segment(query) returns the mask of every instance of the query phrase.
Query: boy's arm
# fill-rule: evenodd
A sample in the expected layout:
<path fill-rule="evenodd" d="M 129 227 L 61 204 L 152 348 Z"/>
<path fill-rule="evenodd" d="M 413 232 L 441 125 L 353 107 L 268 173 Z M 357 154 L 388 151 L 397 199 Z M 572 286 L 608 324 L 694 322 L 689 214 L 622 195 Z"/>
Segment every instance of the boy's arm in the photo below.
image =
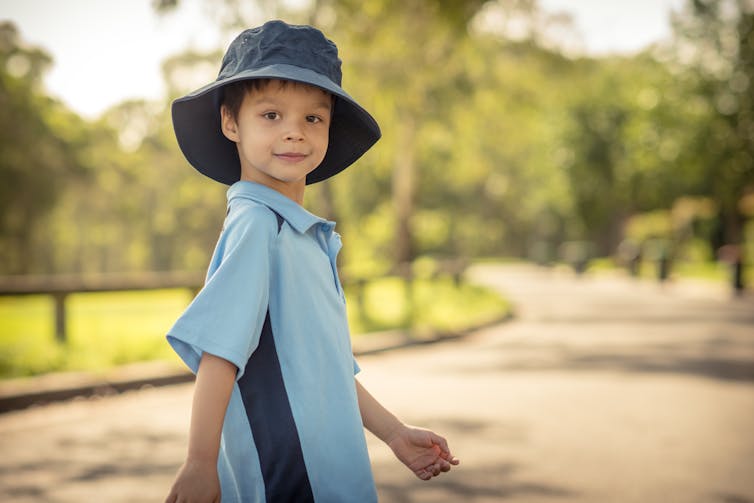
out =
<path fill-rule="evenodd" d="M 398 458 L 402 462 L 418 477 L 423 480 L 427 480 L 451 469 L 451 465 L 458 465 L 460 461 L 450 453 L 446 440 L 433 432 L 428 430 L 405 425 L 386 409 L 361 385 L 359 381 L 355 379 L 360 412 L 364 426 L 390 447 Z"/>
<path fill-rule="evenodd" d="M 165 503 L 182 502 L 220 502 L 220 489 L 217 466 L 220 439 L 224 418 L 235 380 L 237 369 L 235 365 L 226 360 L 205 352 L 201 359 L 197 373 L 193 398 L 187 457 L 179 472 Z"/>

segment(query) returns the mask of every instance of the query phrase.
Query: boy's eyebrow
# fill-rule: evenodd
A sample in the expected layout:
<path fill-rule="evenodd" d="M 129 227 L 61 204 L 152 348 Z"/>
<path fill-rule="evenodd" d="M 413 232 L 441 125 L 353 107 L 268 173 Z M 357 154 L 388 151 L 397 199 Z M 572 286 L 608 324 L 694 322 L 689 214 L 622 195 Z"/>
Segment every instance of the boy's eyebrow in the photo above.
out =
<path fill-rule="evenodd" d="M 321 101 L 319 100 L 314 104 L 314 108 L 318 109 L 322 108 L 323 109 L 331 110 L 333 105 L 332 98 L 328 97 L 329 98 L 325 100 L 324 96 Z"/>

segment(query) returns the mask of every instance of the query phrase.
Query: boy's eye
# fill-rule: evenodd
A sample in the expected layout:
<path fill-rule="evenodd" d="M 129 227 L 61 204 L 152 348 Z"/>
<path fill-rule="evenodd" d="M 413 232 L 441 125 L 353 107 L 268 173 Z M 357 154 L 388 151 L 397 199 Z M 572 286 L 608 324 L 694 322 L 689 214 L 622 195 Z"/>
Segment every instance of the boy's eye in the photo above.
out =
<path fill-rule="evenodd" d="M 279 114 L 276 112 L 267 112 L 263 114 L 263 117 L 269 120 L 276 120 L 278 117 L 279 119 Z"/>
<path fill-rule="evenodd" d="M 313 115 L 309 115 L 308 117 L 307 115 L 307 121 L 311 123 L 318 123 L 322 121 L 322 119 L 318 116 Z"/>

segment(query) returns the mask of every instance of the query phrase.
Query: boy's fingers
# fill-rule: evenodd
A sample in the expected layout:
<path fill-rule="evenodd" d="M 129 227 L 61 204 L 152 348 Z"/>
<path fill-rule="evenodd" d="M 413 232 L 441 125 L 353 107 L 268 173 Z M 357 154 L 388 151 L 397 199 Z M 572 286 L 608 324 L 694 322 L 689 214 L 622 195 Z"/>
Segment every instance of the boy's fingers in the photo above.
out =
<path fill-rule="evenodd" d="M 450 453 L 449 448 L 446 439 L 438 435 L 433 432 L 429 432 L 431 433 L 431 438 L 433 443 L 439 445 L 442 451 Z"/>
<path fill-rule="evenodd" d="M 460 461 L 448 450 L 445 450 L 440 452 L 440 457 L 446 461 L 454 465 L 458 465 Z"/>
<path fill-rule="evenodd" d="M 447 452 L 441 452 L 440 455 L 441 458 L 454 465 L 458 465 L 460 461 L 459 460 L 459 459 L 454 456 L 449 452 L 445 451 Z"/>
<path fill-rule="evenodd" d="M 454 456 L 451 453 L 448 445 L 446 439 L 430 431 L 432 440 L 435 444 L 439 446 L 441 451 L 440 456 L 451 464 L 454 465 L 458 465 L 460 461 Z"/>

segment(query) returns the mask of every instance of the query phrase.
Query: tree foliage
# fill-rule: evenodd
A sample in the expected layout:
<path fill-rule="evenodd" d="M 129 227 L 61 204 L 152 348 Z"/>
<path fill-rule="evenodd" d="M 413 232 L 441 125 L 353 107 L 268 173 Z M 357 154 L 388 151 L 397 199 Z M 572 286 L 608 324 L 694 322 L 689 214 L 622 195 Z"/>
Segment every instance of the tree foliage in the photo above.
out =
<path fill-rule="evenodd" d="M 697 124 L 695 141 L 690 145 L 703 164 L 701 168 L 703 188 L 719 205 L 722 222 L 720 242 L 740 243 L 743 238 L 743 215 L 740 203 L 745 195 L 754 191 L 754 79 L 754 4 L 747 0 L 691 0 L 682 15 L 677 15 L 674 22 L 678 35 L 679 62 L 692 73 L 695 80 L 694 96 L 705 110 L 703 121 Z"/>
<path fill-rule="evenodd" d="M 23 43 L 15 27 L 9 22 L 0 23 L 0 149 L 0 239 L 4 245 L 0 250 L 0 261 L 6 269 L 16 272 L 28 272 L 50 260 L 49 255 L 38 249 L 37 244 L 46 238 L 39 222 L 54 208 L 66 186 L 66 181 L 83 176 L 86 168 L 77 149 L 84 145 L 86 133 L 83 121 L 46 96 L 41 87 L 41 79 L 52 59 L 41 49 L 30 47 Z"/>

